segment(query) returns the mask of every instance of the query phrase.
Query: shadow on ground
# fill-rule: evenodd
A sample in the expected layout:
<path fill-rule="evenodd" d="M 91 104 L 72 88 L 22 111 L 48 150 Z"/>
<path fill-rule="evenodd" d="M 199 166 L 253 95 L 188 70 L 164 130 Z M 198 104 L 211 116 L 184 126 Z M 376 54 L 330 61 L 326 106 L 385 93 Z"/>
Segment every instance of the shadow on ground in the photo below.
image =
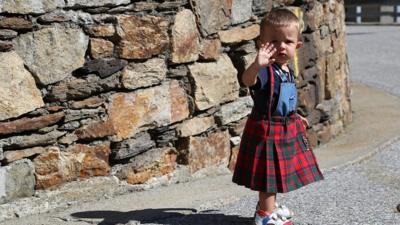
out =
<path fill-rule="evenodd" d="M 157 224 L 180 225 L 186 224 L 195 225 L 226 225 L 247 224 L 251 224 L 252 218 L 243 217 L 236 215 L 225 215 L 216 210 L 198 211 L 194 209 L 186 208 L 161 208 L 159 209 L 148 209 L 124 212 L 114 211 L 87 211 L 74 213 L 70 216 L 82 221 L 102 220 L 98 225 L 104 225 L 127 224 L 131 225 L 142 224 Z"/>

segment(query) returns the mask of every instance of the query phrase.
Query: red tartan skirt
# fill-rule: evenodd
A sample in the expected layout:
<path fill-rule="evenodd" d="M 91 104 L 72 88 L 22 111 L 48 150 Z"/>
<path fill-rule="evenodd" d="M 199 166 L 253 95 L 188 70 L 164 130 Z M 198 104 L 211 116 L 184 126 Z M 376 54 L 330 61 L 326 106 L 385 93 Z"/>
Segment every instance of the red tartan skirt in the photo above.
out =
<path fill-rule="evenodd" d="M 303 123 L 296 113 L 287 117 L 272 117 L 271 120 L 266 120 L 263 115 L 258 114 L 253 111 L 247 121 L 243 134 L 232 180 L 239 185 L 242 185 L 253 190 L 271 193 L 283 193 L 295 190 L 310 183 L 324 179 L 320 170 L 308 141 Z"/>

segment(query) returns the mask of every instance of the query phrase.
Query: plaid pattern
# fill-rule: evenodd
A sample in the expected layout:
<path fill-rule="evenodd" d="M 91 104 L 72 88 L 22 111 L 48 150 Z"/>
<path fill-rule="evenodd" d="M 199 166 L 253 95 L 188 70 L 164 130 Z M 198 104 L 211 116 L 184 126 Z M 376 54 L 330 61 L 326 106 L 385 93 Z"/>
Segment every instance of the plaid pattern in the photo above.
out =
<path fill-rule="evenodd" d="M 283 193 L 292 191 L 313 182 L 323 179 L 323 176 L 317 164 L 316 159 L 308 143 L 305 130 L 303 123 L 296 113 L 286 117 L 273 117 L 268 121 L 262 115 L 258 114 L 253 111 L 248 119 L 244 130 L 233 177 L 233 182 L 257 191 L 261 191 L 269 193 Z"/>

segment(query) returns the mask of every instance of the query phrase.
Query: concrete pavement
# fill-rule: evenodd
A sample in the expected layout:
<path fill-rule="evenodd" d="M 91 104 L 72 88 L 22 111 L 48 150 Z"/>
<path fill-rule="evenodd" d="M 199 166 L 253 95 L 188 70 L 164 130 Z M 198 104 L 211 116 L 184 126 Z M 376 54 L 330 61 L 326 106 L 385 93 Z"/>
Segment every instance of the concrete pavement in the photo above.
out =
<path fill-rule="evenodd" d="M 354 70 L 362 69 L 363 65 L 357 64 L 356 58 L 366 53 L 349 47 L 352 81 L 352 93 L 353 123 L 347 127 L 345 132 L 329 143 L 314 150 L 326 176 L 326 180 L 280 197 L 283 202 L 298 212 L 296 224 L 400 224 L 400 213 L 394 213 L 395 202 L 400 202 L 400 184 L 399 175 L 400 145 L 400 98 L 396 96 L 400 83 L 392 73 L 400 70 L 400 64 L 396 65 L 395 60 L 383 59 L 396 69 L 390 69 L 380 77 L 370 76 L 360 84 L 359 75 L 354 75 Z M 48 213 L 23 217 L 2 222 L 6 225 L 30 225 L 71 224 L 76 225 L 103 224 L 249 224 L 256 199 L 256 194 L 230 183 L 231 175 L 225 174 L 189 182 L 164 186 L 146 191 L 132 192 L 114 186 L 112 182 L 101 182 L 92 184 L 92 188 L 84 188 L 77 182 L 65 190 L 57 193 L 61 197 L 71 201 L 63 207 Z M 358 36 L 365 38 L 365 42 L 376 40 L 374 34 L 381 35 L 380 28 L 369 27 L 359 28 L 349 27 L 348 42 L 352 47 Z M 385 84 L 372 87 L 377 78 Z M 24 207 L 29 207 L 29 199 L 25 203 L 20 205 L 22 211 Z M 392 49 L 400 49 L 400 42 L 398 47 L 392 46 Z M 30 202 L 38 200 L 33 197 Z M 21 211 L 17 215 L 25 215 Z M 103 194 L 101 198 L 95 197 Z M 108 190 L 113 186 L 114 190 Z"/>

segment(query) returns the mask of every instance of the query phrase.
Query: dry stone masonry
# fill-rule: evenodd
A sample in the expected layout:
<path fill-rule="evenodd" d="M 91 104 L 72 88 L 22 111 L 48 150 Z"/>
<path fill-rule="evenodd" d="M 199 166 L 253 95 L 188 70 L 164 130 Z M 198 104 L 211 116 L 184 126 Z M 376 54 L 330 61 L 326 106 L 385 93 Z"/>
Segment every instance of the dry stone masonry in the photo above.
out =
<path fill-rule="evenodd" d="M 35 194 L 37 190 L 56 188 L 68 182 L 95 176 L 114 176 L 133 185 L 145 183 L 158 177 L 169 179 L 178 171 L 185 171 L 186 176 L 193 177 L 211 167 L 233 168 L 240 143 L 240 136 L 253 103 L 246 88 L 241 86 L 240 75 L 256 56 L 256 41 L 260 30 L 259 21 L 274 6 L 286 6 L 300 16 L 304 27 L 302 37 L 305 46 L 298 51 L 292 66 L 296 72 L 299 97 L 298 112 L 309 119 L 312 125 L 308 130 L 313 146 L 326 142 L 341 132 L 351 120 L 350 93 L 345 43 L 344 8 L 342 0 L 138 0 L 47 0 L 27 1 L 1 0 L 0 8 L 0 204 Z"/>

